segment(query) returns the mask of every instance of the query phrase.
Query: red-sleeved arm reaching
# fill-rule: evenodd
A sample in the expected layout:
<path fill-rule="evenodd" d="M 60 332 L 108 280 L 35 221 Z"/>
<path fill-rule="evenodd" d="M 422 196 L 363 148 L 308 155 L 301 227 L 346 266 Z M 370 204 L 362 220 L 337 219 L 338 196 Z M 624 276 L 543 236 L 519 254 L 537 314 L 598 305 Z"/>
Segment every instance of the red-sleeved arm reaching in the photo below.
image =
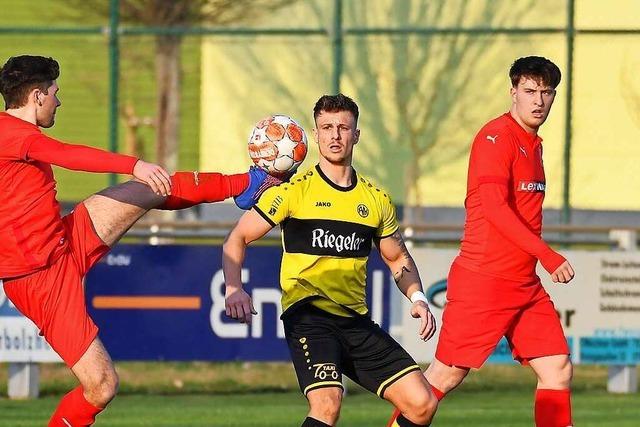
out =
<path fill-rule="evenodd" d="M 30 136 L 26 143 L 26 158 L 43 162 L 62 167 L 67 169 L 90 172 L 132 174 L 135 165 L 138 159 L 134 157 L 110 152 L 87 146 L 64 143 L 42 134 Z"/>
<path fill-rule="evenodd" d="M 520 220 L 512 209 L 508 206 L 507 199 L 508 191 L 506 182 L 500 182 L 488 180 L 480 184 L 479 189 L 482 209 L 486 219 L 493 226 L 506 238 L 523 250 L 538 259 L 547 272 L 553 273 L 566 259 L 552 249 L 538 236 L 534 233 Z"/>

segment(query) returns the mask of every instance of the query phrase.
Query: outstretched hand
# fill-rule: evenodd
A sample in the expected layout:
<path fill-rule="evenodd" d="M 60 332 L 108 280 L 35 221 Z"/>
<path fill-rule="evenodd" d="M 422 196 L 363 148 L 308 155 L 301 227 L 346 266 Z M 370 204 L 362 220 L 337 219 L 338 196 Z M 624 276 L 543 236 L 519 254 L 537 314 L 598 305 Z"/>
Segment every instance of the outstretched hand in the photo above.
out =
<path fill-rule="evenodd" d="M 430 311 L 428 305 L 423 301 L 417 301 L 413 303 L 411 308 L 410 313 L 413 318 L 421 318 L 420 327 L 418 333 L 420 337 L 423 341 L 429 340 L 435 333 L 437 329 L 435 319 L 433 315 Z"/>
<path fill-rule="evenodd" d="M 135 165 L 132 173 L 135 178 L 145 183 L 157 194 L 163 196 L 171 195 L 171 183 L 170 176 L 167 171 L 160 166 L 155 164 L 146 162 L 142 160 L 138 160 Z"/>

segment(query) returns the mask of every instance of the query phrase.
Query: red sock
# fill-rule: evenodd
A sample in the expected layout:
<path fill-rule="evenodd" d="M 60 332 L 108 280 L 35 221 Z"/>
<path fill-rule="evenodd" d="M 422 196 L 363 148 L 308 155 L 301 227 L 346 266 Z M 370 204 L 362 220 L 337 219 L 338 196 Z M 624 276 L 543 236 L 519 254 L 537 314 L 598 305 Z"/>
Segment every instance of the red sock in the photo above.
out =
<path fill-rule="evenodd" d="M 535 397 L 535 421 L 536 427 L 566 427 L 572 425 L 571 408 L 571 393 L 569 389 L 560 390 L 542 389 L 537 389 Z"/>
<path fill-rule="evenodd" d="M 399 415 L 401 414 L 400 410 L 396 408 L 394 408 L 394 410 L 390 419 L 385 427 L 393 427 L 394 423 Z"/>
<path fill-rule="evenodd" d="M 440 390 L 433 385 L 429 385 L 431 386 L 431 389 L 438 401 L 440 401 L 444 398 L 446 393 Z"/>
<path fill-rule="evenodd" d="M 94 423 L 96 415 L 101 412 L 104 408 L 98 408 L 89 403 L 84 397 L 82 387 L 78 386 L 63 397 L 54 413 L 49 421 L 48 427 L 83 427 L 90 426 Z"/>
<path fill-rule="evenodd" d="M 158 209 L 171 210 L 175 210 L 187 208 L 203 202 L 207 203 L 221 201 L 231 197 L 235 197 L 244 191 L 249 186 L 249 177 L 248 173 L 229 175 L 217 173 L 181 172 L 177 172 L 171 176 L 172 193 Z"/>

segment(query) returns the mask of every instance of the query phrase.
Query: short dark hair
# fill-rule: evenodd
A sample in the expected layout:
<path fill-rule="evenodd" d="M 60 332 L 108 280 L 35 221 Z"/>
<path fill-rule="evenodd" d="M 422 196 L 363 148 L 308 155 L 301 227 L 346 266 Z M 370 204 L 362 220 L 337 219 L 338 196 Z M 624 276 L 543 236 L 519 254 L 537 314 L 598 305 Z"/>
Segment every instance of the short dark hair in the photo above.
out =
<path fill-rule="evenodd" d="M 357 124 L 359 113 L 358 105 L 349 97 L 340 93 L 336 95 L 322 95 L 316 103 L 313 110 L 314 122 L 322 111 L 329 112 L 350 111 L 353 115 Z"/>
<path fill-rule="evenodd" d="M 33 89 L 39 88 L 46 93 L 48 89 L 59 76 L 59 65 L 57 61 L 50 57 L 49 58 L 40 56 L 23 55 L 11 57 L 3 66 L 0 70 L 0 91 L 5 102 L 5 108 L 7 109 L 23 107 L 27 102 L 28 95 Z"/>
<path fill-rule="evenodd" d="M 509 76 L 513 87 L 518 85 L 522 77 L 530 78 L 542 83 L 552 88 L 556 88 L 560 82 L 561 78 L 561 72 L 557 65 L 548 59 L 540 56 L 529 56 L 517 59 L 512 65 L 509 72 Z"/>

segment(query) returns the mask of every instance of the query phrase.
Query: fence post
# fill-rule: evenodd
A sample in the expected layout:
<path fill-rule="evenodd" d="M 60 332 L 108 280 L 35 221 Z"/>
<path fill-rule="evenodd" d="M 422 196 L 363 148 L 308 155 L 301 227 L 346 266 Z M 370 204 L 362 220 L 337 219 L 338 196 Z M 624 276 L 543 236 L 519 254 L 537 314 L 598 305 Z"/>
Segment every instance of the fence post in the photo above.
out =
<path fill-rule="evenodd" d="M 8 389 L 8 397 L 11 399 L 33 399 L 38 397 L 39 393 L 39 366 L 37 363 L 29 362 L 22 362 L 20 363 L 10 363 L 8 367 L 9 368 Z"/>
<path fill-rule="evenodd" d="M 611 393 L 636 393 L 638 390 L 638 384 L 637 367 L 634 365 L 611 365 L 608 369 L 608 375 L 607 390 Z M 610 230 L 610 238 L 618 241 L 618 245 L 621 250 L 628 251 L 637 251 L 637 233 L 633 230 Z"/>

